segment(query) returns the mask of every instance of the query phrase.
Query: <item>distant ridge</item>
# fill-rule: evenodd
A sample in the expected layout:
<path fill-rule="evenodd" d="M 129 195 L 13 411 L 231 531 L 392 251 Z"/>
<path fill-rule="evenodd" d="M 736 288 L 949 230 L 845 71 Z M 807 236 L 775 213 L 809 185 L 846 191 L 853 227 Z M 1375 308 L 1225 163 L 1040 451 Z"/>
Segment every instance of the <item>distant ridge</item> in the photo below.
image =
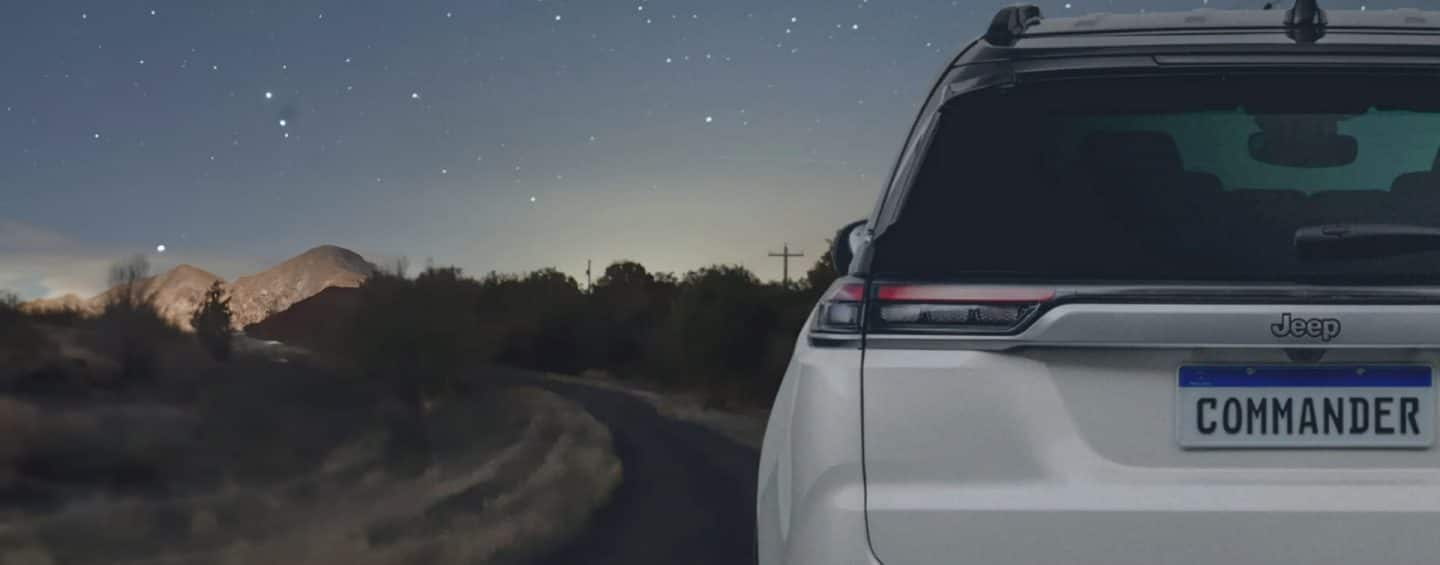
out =
<path fill-rule="evenodd" d="M 262 272 L 238 278 L 230 287 L 231 303 L 235 327 L 240 328 L 260 321 L 324 290 L 333 287 L 358 287 L 376 271 L 375 266 L 353 251 L 332 245 L 323 245 L 311 249 Z"/>
<path fill-rule="evenodd" d="M 238 329 L 263 320 L 270 315 L 285 310 L 292 305 L 333 287 L 358 287 L 376 271 L 375 266 L 353 251 L 333 245 L 320 245 L 262 272 L 238 278 L 232 285 L 213 274 L 194 266 L 183 264 L 161 274 L 143 279 L 140 284 L 140 292 L 155 304 L 162 317 L 178 327 L 190 330 L 189 319 L 212 284 L 220 282 L 231 300 L 234 327 Z M 98 314 L 119 290 L 113 287 L 93 297 L 85 298 L 72 294 L 54 298 L 34 300 L 22 304 L 22 309 L 32 312 L 66 310 L 77 311 L 83 314 Z"/>

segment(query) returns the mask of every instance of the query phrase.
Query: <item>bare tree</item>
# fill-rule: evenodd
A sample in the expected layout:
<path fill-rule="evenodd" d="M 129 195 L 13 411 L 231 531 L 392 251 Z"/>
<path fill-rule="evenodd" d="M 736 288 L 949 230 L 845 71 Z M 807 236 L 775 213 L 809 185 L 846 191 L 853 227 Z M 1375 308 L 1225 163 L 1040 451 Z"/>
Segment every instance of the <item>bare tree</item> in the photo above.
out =
<path fill-rule="evenodd" d="M 110 267 L 108 281 L 112 291 L 107 307 L 117 308 L 127 310 L 134 310 L 147 302 L 149 297 L 145 296 L 145 281 L 149 275 L 150 265 L 144 256 L 138 254 L 117 262 Z"/>
<path fill-rule="evenodd" d="M 386 268 L 381 269 L 386 274 L 403 279 L 407 277 L 409 266 L 409 257 L 401 256 L 397 258 Z"/>

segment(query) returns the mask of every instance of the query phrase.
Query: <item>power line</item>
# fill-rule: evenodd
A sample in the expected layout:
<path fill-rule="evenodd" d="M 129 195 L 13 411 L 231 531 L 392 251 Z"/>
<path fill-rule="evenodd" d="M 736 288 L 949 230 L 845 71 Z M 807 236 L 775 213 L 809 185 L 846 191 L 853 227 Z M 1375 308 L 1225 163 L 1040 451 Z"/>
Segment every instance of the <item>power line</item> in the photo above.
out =
<path fill-rule="evenodd" d="M 803 252 L 790 253 L 788 246 L 788 242 L 782 246 L 782 252 L 769 252 L 767 256 L 781 258 L 782 262 L 782 279 L 784 286 L 789 287 L 788 265 L 790 258 L 796 258 L 805 256 Z"/>

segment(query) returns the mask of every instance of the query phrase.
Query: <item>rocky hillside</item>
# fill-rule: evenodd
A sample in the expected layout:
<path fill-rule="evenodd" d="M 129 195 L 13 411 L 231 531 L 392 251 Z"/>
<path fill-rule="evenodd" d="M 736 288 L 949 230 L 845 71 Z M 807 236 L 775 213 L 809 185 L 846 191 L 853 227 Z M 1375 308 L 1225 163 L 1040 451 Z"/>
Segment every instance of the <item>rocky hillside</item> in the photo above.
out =
<path fill-rule="evenodd" d="M 163 318 L 180 328 L 189 329 L 189 318 L 203 300 L 205 292 L 216 282 L 224 282 L 218 276 L 193 266 L 182 264 L 162 274 L 141 279 L 138 285 L 137 294 L 154 303 Z M 98 314 L 120 291 L 117 286 L 91 298 L 84 298 L 71 294 L 56 298 L 39 300 L 26 303 L 23 308 L 28 311 L 49 311 L 64 310 L 75 311 L 85 314 Z"/>
<path fill-rule="evenodd" d="M 324 245 L 307 251 L 272 268 L 252 275 L 240 277 L 232 285 L 204 270 L 188 265 L 180 265 L 162 274 L 143 279 L 139 293 L 153 301 L 164 318 L 179 327 L 188 330 L 190 317 L 202 300 L 206 290 L 217 281 L 224 285 L 231 300 L 234 327 L 238 329 L 261 321 L 270 315 L 279 312 L 328 288 L 337 287 L 346 288 L 357 287 L 374 272 L 375 267 L 353 251 L 330 245 Z M 89 299 L 73 295 L 27 302 L 22 307 L 29 311 L 71 310 L 86 314 L 98 314 L 119 290 L 113 288 Z"/>
<path fill-rule="evenodd" d="M 298 301 L 287 309 L 276 313 L 259 322 L 243 327 L 247 336 L 262 340 L 273 340 L 318 351 L 334 351 L 339 345 L 340 333 L 332 330 L 338 327 L 348 327 L 353 321 L 360 306 L 362 290 L 355 288 L 332 287 L 304 300 Z"/>
<path fill-rule="evenodd" d="M 261 321 L 270 315 L 285 310 L 293 304 L 332 287 L 357 287 L 374 272 L 375 267 L 353 251 L 329 245 L 312 249 L 263 272 L 238 278 L 231 286 L 231 304 L 235 326 L 239 328 Z"/>

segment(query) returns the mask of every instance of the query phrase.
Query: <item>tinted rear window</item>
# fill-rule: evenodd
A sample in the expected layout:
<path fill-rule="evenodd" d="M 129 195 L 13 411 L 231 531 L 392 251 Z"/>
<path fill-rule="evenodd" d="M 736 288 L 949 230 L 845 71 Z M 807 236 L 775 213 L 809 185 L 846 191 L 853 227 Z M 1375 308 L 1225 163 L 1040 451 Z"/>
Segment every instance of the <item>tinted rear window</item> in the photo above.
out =
<path fill-rule="evenodd" d="M 1417 283 L 1440 281 L 1440 252 L 1320 263 L 1296 259 L 1293 236 L 1301 226 L 1341 223 L 1377 223 L 1440 226 L 1440 104 L 1431 96 L 1440 82 L 1395 76 L 1277 77 L 1201 77 L 1047 82 L 962 96 L 947 105 L 896 223 L 877 240 L 874 269 L 877 273 L 899 276 L 1017 280 L 1118 281 L 1235 281 Z"/>

